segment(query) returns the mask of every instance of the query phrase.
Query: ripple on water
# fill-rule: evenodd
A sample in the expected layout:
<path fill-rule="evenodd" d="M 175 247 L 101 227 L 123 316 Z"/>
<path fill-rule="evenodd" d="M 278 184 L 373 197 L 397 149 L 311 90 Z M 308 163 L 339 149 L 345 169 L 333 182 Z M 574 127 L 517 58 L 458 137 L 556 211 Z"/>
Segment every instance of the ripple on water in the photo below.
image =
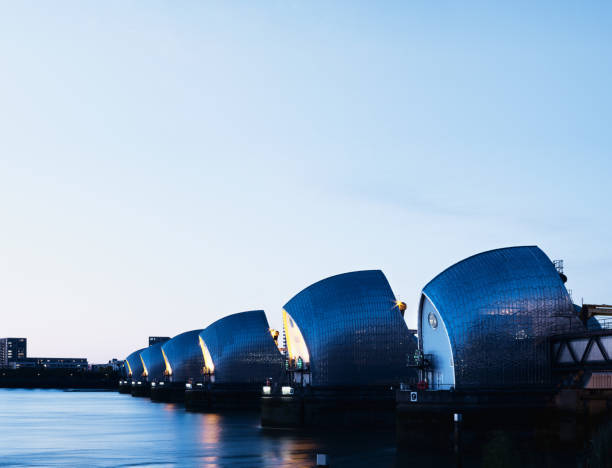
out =
<path fill-rule="evenodd" d="M 70 392 L 55 390 L 24 390 L 0 389 L 0 427 L 5 428 L 0 439 L 0 466 L 143 467 L 192 466 L 215 467 L 312 467 L 316 452 L 329 453 L 334 467 L 349 467 L 396 466 L 394 434 L 376 432 L 306 433 L 291 431 L 272 431 L 259 428 L 259 414 L 202 414 L 186 412 L 181 405 L 154 403 L 145 398 L 136 398 L 114 392 Z"/>

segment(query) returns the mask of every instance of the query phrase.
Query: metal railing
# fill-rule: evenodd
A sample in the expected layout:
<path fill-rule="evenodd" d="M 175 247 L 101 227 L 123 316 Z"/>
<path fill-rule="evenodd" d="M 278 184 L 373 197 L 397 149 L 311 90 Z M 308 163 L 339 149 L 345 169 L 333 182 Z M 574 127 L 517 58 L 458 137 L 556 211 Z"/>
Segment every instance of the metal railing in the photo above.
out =
<path fill-rule="evenodd" d="M 607 318 L 603 319 L 597 319 L 600 325 L 601 329 L 612 329 L 612 318 Z"/>
<path fill-rule="evenodd" d="M 605 318 L 597 318 L 598 325 L 593 323 L 588 323 L 586 327 L 579 318 L 573 318 L 566 324 L 554 327 L 550 332 L 550 336 L 573 334 L 582 334 L 590 332 L 595 332 L 598 330 L 612 330 L 612 317 L 607 317 Z"/>

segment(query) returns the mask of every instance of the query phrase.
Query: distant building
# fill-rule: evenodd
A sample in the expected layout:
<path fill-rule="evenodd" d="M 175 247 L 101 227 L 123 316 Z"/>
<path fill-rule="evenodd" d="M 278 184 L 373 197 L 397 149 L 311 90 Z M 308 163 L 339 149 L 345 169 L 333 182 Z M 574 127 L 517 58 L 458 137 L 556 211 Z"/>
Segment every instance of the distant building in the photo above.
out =
<path fill-rule="evenodd" d="M 118 371 L 122 369 L 124 365 L 124 361 L 119 360 L 115 358 L 111 359 L 113 360 L 109 360 L 107 364 L 92 364 L 89 366 L 90 370 L 95 372 L 106 371 Z"/>
<path fill-rule="evenodd" d="M 165 343 L 165 342 L 170 340 L 170 337 L 154 336 L 150 336 L 149 339 L 149 346 L 151 346 L 155 345 L 159 343 Z"/>
<path fill-rule="evenodd" d="M 10 363 L 16 360 L 21 360 L 27 357 L 27 338 L 0 338 L 0 367 L 8 367 Z"/>
<path fill-rule="evenodd" d="M 53 368 L 84 369 L 88 369 L 88 362 L 86 358 L 62 358 L 40 357 L 27 357 L 27 338 L 0 338 L 0 367 L 6 367 L 15 369 L 22 368 L 34 368 L 38 367 Z"/>
<path fill-rule="evenodd" d="M 88 362 L 86 358 L 56 358 L 34 357 L 33 357 L 10 361 L 8 367 L 17 369 L 20 368 L 35 368 L 39 367 L 60 369 L 79 369 L 88 370 Z"/>
<path fill-rule="evenodd" d="M 118 370 L 122 367 L 124 362 L 115 358 L 111 359 L 113 360 L 109 360 L 108 365 L 108 366 L 112 367 L 113 370 Z"/>

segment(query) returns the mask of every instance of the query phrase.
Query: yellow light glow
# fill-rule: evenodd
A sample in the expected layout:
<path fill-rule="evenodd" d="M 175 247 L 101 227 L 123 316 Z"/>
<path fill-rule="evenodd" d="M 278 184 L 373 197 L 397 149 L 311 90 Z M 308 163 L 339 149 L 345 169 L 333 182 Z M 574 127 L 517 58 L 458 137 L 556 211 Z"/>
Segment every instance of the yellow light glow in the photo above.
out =
<path fill-rule="evenodd" d="M 283 309 L 283 324 L 285 332 L 285 338 L 290 359 L 294 359 L 301 358 L 304 364 L 309 364 L 309 352 L 306 344 L 301 332 L 292 317 Z"/>
<path fill-rule="evenodd" d="M 269 331 L 277 347 L 280 349 L 279 336 L 280 335 L 279 331 L 271 328 L 270 327 Z"/>
<path fill-rule="evenodd" d="M 128 360 L 126 358 L 125 363 L 127 364 L 128 370 L 128 374 L 131 378 L 132 375 L 132 372 L 131 367 Z"/>
<path fill-rule="evenodd" d="M 204 372 L 208 374 L 213 374 L 215 369 L 213 361 L 210 353 L 205 343 L 201 337 L 199 337 L 199 343 L 203 354 L 204 362 Z"/>
<path fill-rule="evenodd" d="M 141 355 L 140 354 L 140 358 L 143 366 L 143 371 L 142 376 L 146 377 L 147 375 L 148 377 L 148 371 L 145 364 L 143 359 Z"/>
<path fill-rule="evenodd" d="M 395 306 L 402 312 L 404 312 L 405 311 L 407 307 L 406 303 L 399 300 L 396 300 L 395 302 Z"/>
<path fill-rule="evenodd" d="M 165 375 L 172 375 L 172 370 L 171 366 L 163 349 L 162 348 L 162 353 L 166 368 L 165 371 Z"/>

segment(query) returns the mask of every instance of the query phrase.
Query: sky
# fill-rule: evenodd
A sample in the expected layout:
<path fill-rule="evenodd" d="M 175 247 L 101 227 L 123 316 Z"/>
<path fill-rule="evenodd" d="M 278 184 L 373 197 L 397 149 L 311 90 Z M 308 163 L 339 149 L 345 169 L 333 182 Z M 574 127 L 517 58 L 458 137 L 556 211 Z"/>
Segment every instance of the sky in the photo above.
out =
<path fill-rule="evenodd" d="M 359 269 L 383 269 L 396 296 L 408 303 L 407 323 L 415 328 L 418 293 L 437 273 L 463 258 L 485 250 L 514 245 L 539 245 L 551 259 L 563 259 L 575 303 L 612 303 L 612 189 L 612 2 L 499 2 L 239 1 L 166 1 L 0 1 L 0 336 L 26 336 L 29 356 L 86 357 L 95 363 L 123 357 L 146 344 L 148 335 L 170 335 L 205 326 L 222 316 L 245 310 L 264 309 L 272 326 L 281 328 L 281 307 L 301 289 L 327 276 Z"/>

